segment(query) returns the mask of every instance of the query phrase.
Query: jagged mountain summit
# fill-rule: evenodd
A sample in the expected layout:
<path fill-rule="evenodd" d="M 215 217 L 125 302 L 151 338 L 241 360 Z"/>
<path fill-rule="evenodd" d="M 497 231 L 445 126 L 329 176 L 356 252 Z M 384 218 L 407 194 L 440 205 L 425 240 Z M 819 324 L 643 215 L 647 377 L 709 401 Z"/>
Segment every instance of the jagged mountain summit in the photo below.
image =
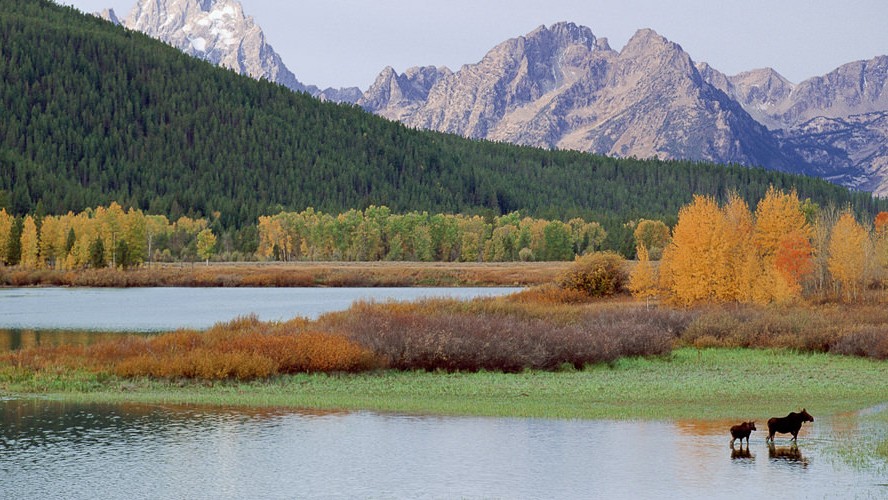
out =
<path fill-rule="evenodd" d="M 480 62 L 463 66 L 457 73 L 444 69 L 414 68 L 398 76 L 388 67 L 358 103 L 373 112 L 402 121 L 411 126 L 459 134 L 465 136 L 534 146 L 580 150 L 624 157 L 706 160 L 723 163 L 746 163 L 792 172 L 796 158 L 781 151 L 777 140 L 737 103 L 703 79 L 690 57 L 678 46 L 650 30 L 640 30 L 620 52 L 612 50 L 605 38 L 598 38 L 587 28 L 571 23 L 559 23 L 549 27 L 542 26 L 527 35 L 504 42 L 488 52 Z M 417 75 L 433 75 L 418 80 Z"/>
<path fill-rule="evenodd" d="M 296 91 L 302 91 L 327 100 L 355 102 L 362 93 L 356 88 L 321 90 L 315 86 L 302 84 L 286 66 L 279 55 L 268 42 L 263 31 L 253 18 L 245 14 L 241 4 L 236 0 L 139 0 L 122 24 L 165 42 L 191 55 L 257 79 L 264 79 L 278 83 Z M 99 15 L 113 22 L 117 17 L 110 9 Z"/>

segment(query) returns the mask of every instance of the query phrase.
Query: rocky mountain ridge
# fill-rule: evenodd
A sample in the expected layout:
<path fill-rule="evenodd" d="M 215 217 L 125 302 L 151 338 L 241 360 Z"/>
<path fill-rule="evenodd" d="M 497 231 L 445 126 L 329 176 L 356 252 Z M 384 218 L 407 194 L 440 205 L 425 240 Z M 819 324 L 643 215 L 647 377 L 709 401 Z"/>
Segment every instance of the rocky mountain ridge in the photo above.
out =
<path fill-rule="evenodd" d="M 440 78 L 417 81 L 416 74 L 432 72 L 429 68 L 412 68 L 400 75 L 387 67 L 357 103 L 367 110 L 414 126 L 472 137 L 550 148 L 563 148 L 624 157 L 701 160 L 757 166 L 821 177 L 849 187 L 888 196 L 888 150 L 886 143 L 885 117 L 888 112 L 888 56 L 849 63 L 823 76 L 794 84 L 769 67 L 727 76 L 703 62 L 697 63 L 678 45 L 648 29 L 639 30 L 619 53 L 585 27 L 569 23 L 559 23 L 504 42 L 487 53 L 482 60 L 453 72 L 442 68 Z"/>

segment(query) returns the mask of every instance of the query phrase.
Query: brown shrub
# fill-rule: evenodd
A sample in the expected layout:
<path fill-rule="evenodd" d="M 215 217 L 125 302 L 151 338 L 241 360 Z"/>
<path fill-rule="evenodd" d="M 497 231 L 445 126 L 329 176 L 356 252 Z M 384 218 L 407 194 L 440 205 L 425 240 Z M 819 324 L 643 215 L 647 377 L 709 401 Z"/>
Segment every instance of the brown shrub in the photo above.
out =
<path fill-rule="evenodd" d="M 841 337 L 832 344 L 831 349 L 832 353 L 855 356 L 868 357 L 883 360 L 888 359 L 888 329 L 884 326 L 863 326 L 856 330 Z"/>
<path fill-rule="evenodd" d="M 345 313 L 325 316 L 320 323 L 345 333 L 351 339 L 386 359 L 389 366 L 397 369 L 463 371 L 492 370 L 510 372 L 532 369 L 553 370 L 566 363 L 579 367 L 590 364 L 612 361 L 622 356 L 657 355 L 669 353 L 678 328 L 683 328 L 676 315 L 658 310 L 648 311 L 639 308 L 627 311 L 615 308 L 579 314 L 569 322 L 556 317 L 531 317 L 505 312 L 460 309 L 445 301 L 422 301 L 417 304 L 358 304 Z M 431 310 L 428 304 L 441 304 L 440 310 Z M 505 302 L 489 301 L 484 304 L 501 304 Z"/>

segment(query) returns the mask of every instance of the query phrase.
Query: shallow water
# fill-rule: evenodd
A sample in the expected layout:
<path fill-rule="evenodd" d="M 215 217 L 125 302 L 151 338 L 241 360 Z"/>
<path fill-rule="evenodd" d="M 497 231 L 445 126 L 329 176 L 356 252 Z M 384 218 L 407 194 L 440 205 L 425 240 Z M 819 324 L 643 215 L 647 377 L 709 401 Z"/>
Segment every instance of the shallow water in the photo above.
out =
<path fill-rule="evenodd" d="M 772 450 L 764 443 L 764 432 L 754 433 L 747 454 L 728 446 L 727 422 L 636 422 L 383 415 L 372 413 L 316 413 L 269 409 L 222 409 L 144 405 L 83 405 L 34 400 L 0 400 L 0 497 L 5 498 L 491 498 L 815 498 L 883 497 L 888 494 L 885 461 L 852 465 L 836 452 L 842 441 L 872 430 L 869 423 L 855 415 L 823 418 L 806 425 L 795 448 L 783 437 Z"/>

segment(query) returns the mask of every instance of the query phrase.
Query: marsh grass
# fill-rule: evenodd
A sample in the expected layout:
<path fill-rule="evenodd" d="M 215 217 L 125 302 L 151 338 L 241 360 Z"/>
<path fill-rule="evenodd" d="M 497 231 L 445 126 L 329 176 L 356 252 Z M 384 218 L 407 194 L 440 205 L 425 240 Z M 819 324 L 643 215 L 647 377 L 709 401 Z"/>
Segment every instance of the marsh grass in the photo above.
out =
<path fill-rule="evenodd" d="M 48 394 L 52 397 L 79 401 L 175 403 L 254 406 L 272 406 L 326 410 L 367 410 L 402 413 L 562 418 L 653 419 L 750 419 L 761 420 L 805 407 L 816 417 L 863 409 L 885 402 L 888 391 L 888 364 L 860 358 L 820 354 L 803 354 L 782 350 L 682 348 L 662 357 L 632 358 L 567 372 L 524 371 L 512 374 L 485 371 L 466 373 L 385 370 L 354 374 L 303 373 L 276 377 L 260 382 L 155 380 L 147 378 L 125 379 L 113 376 L 100 380 L 94 375 L 71 372 L 54 377 L 12 379 L 0 374 L 0 388 L 7 392 Z"/>

